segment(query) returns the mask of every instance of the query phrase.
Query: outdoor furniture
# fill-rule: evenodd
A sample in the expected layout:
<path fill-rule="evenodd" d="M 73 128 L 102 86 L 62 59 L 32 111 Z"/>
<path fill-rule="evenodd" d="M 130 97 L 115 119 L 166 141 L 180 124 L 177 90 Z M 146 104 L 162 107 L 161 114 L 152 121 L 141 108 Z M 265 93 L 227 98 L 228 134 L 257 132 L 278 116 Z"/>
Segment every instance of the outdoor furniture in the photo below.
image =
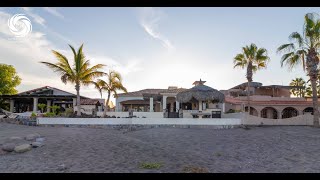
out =
<path fill-rule="evenodd" d="M 212 116 L 210 117 L 215 118 L 221 118 L 221 111 L 212 111 Z"/>
<path fill-rule="evenodd" d="M 210 118 L 211 114 L 212 113 L 204 112 L 194 112 L 196 113 L 191 113 L 192 116 L 195 117 L 193 116 L 198 116 L 200 120 L 201 119 L 202 119 L 203 116 L 209 116 Z"/>

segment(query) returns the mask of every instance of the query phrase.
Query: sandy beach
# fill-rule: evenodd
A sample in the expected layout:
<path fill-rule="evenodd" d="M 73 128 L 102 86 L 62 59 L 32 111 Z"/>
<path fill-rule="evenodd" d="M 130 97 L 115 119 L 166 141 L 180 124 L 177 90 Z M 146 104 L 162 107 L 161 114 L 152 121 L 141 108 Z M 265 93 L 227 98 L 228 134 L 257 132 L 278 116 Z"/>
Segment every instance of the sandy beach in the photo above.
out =
<path fill-rule="evenodd" d="M 23 137 L 31 133 L 38 133 L 46 138 L 43 146 L 24 153 L 6 153 L 0 155 L 0 172 L 16 172 L 20 173 L 27 172 L 55 172 L 104 172 L 108 173 L 153 172 L 167 172 L 171 173 L 188 172 L 187 168 L 200 169 L 204 172 L 218 173 L 223 172 L 290 172 L 294 173 L 303 172 L 320 172 L 320 129 L 309 127 L 280 126 L 274 127 L 252 127 L 248 130 L 240 128 L 228 129 L 184 128 L 151 128 L 128 132 L 122 130 L 85 128 L 57 127 L 37 127 L 0 123 L 0 145 L 6 139 L 13 136 Z M 148 169 L 140 166 L 145 163 L 161 164 L 161 166 L 153 169 Z"/>

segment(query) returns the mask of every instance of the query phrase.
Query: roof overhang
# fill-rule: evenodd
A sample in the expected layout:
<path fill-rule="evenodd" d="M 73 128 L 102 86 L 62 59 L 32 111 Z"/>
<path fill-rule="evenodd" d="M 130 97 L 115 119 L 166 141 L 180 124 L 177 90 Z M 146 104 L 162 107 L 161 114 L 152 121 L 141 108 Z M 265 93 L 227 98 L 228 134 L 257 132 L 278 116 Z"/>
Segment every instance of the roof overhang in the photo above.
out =
<path fill-rule="evenodd" d="M 62 98 L 75 98 L 78 96 L 74 95 L 54 95 L 38 94 L 18 94 L 14 95 L 0 95 L 0 98 L 12 99 L 13 98 L 35 98 L 33 97 L 42 98 L 59 98 L 57 99 Z M 83 98 L 82 96 L 81 98 Z"/>

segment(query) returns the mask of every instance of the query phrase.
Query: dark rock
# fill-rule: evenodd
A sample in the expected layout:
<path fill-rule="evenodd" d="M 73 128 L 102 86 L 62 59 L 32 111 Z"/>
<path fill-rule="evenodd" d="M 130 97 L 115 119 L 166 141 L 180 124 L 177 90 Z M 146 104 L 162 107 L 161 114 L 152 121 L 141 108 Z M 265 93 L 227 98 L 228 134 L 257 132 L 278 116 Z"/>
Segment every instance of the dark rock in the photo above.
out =
<path fill-rule="evenodd" d="M 14 151 L 14 149 L 16 145 L 13 143 L 7 143 L 3 145 L 2 144 L 2 149 L 3 151 L 10 152 Z"/>
<path fill-rule="evenodd" d="M 31 146 L 34 148 L 41 147 L 44 145 L 40 142 L 32 142 Z"/>

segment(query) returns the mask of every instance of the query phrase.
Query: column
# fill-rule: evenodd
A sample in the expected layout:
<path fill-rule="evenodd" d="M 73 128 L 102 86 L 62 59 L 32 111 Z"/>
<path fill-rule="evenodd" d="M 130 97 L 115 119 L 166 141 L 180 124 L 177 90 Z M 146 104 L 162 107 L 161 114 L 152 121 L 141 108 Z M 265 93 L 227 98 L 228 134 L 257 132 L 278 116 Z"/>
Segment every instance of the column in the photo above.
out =
<path fill-rule="evenodd" d="M 154 111 L 153 108 L 153 97 L 150 97 L 150 110 L 148 111 L 153 112 Z"/>
<path fill-rule="evenodd" d="M 76 98 L 73 98 L 73 108 L 75 108 L 77 100 Z"/>
<path fill-rule="evenodd" d="M 202 111 L 202 101 L 199 101 L 199 111 Z"/>
<path fill-rule="evenodd" d="M 225 103 L 222 103 L 222 112 L 225 113 Z"/>
<path fill-rule="evenodd" d="M 176 102 L 176 112 L 179 112 L 180 106 L 180 104 L 177 100 Z"/>
<path fill-rule="evenodd" d="M 14 113 L 13 112 L 14 110 L 14 100 L 12 98 L 10 101 L 10 112 Z"/>
<path fill-rule="evenodd" d="M 39 98 L 35 97 L 33 99 L 33 111 L 35 114 L 38 110 L 38 99 Z"/>
<path fill-rule="evenodd" d="M 162 106 L 163 110 L 164 113 L 166 109 L 166 102 L 167 96 L 163 96 Z"/>
<path fill-rule="evenodd" d="M 47 100 L 47 112 L 49 113 L 50 112 L 51 100 Z"/>

